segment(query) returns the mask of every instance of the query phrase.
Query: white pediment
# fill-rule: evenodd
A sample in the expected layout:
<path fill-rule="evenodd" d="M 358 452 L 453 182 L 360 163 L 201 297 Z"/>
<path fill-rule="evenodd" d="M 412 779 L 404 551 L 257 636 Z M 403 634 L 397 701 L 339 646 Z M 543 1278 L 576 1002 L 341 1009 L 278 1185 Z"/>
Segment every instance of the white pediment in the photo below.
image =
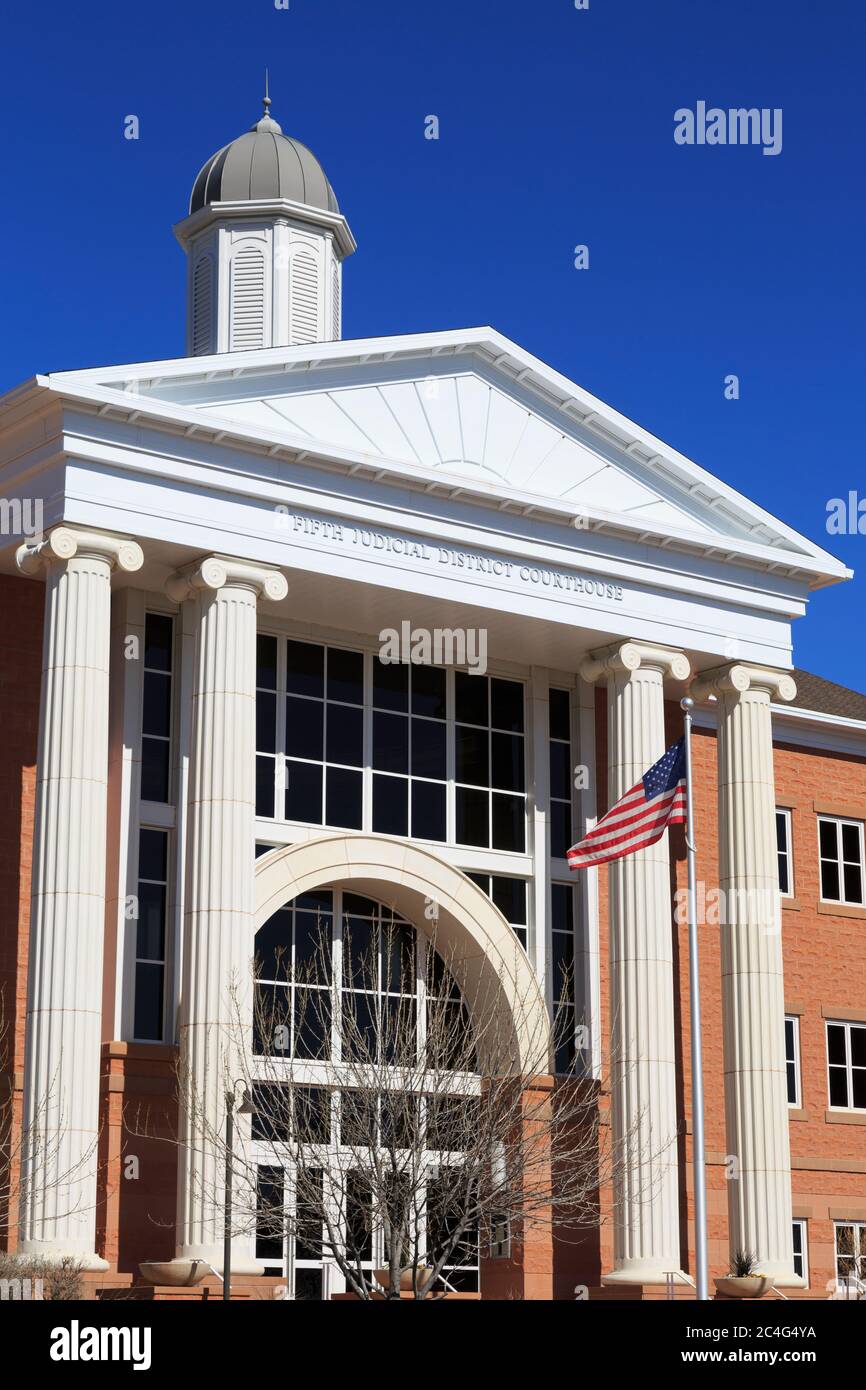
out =
<path fill-rule="evenodd" d="M 384 479 L 410 473 L 418 486 L 473 487 L 501 507 L 573 509 L 605 527 L 625 528 L 655 544 L 694 544 L 721 555 L 739 553 L 783 568 L 802 559 L 810 571 L 834 579 L 848 574 L 839 561 L 684 456 L 491 329 L 471 329 L 458 333 L 358 340 L 252 352 L 240 352 L 53 375 L 45 380 L 54 389 L 103 401 L 107 411 L 134 397 L 133 419 L 153 414 L 190 432 L 200 430 L 323 459 L 329 458 L 350 468 L 371 468 Z"/>

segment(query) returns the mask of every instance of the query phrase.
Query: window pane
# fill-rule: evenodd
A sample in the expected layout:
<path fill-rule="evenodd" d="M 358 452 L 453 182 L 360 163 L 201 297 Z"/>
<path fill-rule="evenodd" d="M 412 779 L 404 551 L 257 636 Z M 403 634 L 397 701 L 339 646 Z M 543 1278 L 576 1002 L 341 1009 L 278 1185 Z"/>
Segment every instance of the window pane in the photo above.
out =
<path fill-rule="evenodd" d="M 372 1231 L 373 1227 L 372 1198 L 369 1180 L 364 1174 L 351 1172 L 347 1174 L 346 1189 L 346 1255 L 351 1262 L 372 1260 Z"/>
<path fill-rule="evenodd" d="M 274 813 L 275 783 L 275 759 L 268 756 L 258 756 L 256 760 L 256 815 L 266 817 L 273 817 Z"/>
<path fill-rule="evenodd" d="M 829 1070 L 829 1080 L 830 1102 L 832 1106 L 845 1107 L 849 1106 L 847 1075 L 845 1069 L 831 1066 Z"/>
<path fill-rule="evenodd" d="M 289 696 L 286 701 L 286 755 L 319 760 L 323 758 L 324 740 L 324 706 L 321 702 Z"/>
<path fill-rule="evenodd" d="M 786 1018 L 784 1023 L 785 1039 L 785 1051 L 786 1059 L 793 1059 L 795 1056 L 795 1039 L 794 1020 Z"/>
<path fill-rule="evenodd" d="M 568 1074 L 574 1070 L 575 1060 L 575 1018 L 573 1006 L 561 1004 L 556 1009 L 554 1025 L 555 1053 L 555 1066 L 558 1074 Z"/>
<path fill-rule="evenodd" d="M 552 984 L 554 1000 L 574 1002 L 574 935 L 560 932 L 552 932 Z"/>
<path fill-rule="evenodd" d="M 549 692 L 549 731 L 551 739 L 560 739 L 570 742 L 570 713 L 569 708 L 570 702 L 569 691 L 552 688 Z"/>
<path fill-rule="evenodd" d="M 819 820 L 820 848 L 821 857 L 833 859 L 838 858 L 837 826 L 835 821 Z"/>
<path fill-rule="evenodd" d="M 277 638 L 270 636 L 258 634 L 257 643 L 256 685 L 270 690 L 276 690 L 277 684 Z"/>
<path fill-rule="evenodd" d="M 839 869 L 837 864 L 821 860 L 821 895 L 825 900 L 840 901 L 840 890 Z"/>
<path fill-rule="evenodd" d="M 419 665 L 412 667 L 412 690 L 411 705 L 413 714 L 430 716 L 441 719 L 445 719 L 446 709 L 446 672 L 440 668 Z"/>
<path fill-rule="evenodd" d="M 321 1268 L 295 1268 L 295 1301 L 321 1301 L 323 1296 L 323 1272 Z M 304 1258 L 299 1252 L 298 1258 Z"/>
<path fill-rule="evenodd" d="M 446 787 L 442 784 L 413 781 L 411 788 L 411 806 L 412 820 L 411 831 L 414 838 L 444 842 L 446 836 Z"/>
<path fill-rule="evenodd" d="M 327 761 L 333 763 L 343 763 L 358 767 L 363 766 L 363 711 L 359 708 L 347 708 L 329 704 L 327 716 Z"/>
<path fill-rule="evenodd" d="M 852 1027 L 849 1033 L 852 1065 L 856 1067 L 866 1067 L 866 1028 L 860 1027 Z"/>
<path fill-rule="evenodd" d="M 292 940 L 292 915 L 290 910 L 281 909 L 270 917 L 256 933 L 254 951 L 257 978 L 268 981 L 287 981 L 290 975 Z"/>
<path fill-rule="evenodd" d="M 147 879 L 165 883 L 167 876 L 167 834 L 162 831 L 142 829 L 139 836 L 139 856 L 138 875 L 139 879 Z"/>
<path fill-rule="evenodd" d="M 286 690 L 292 695 L 317 695 L 320 700 L 325 693 L 324 675 L 325 665 L 325 646 L 315 646 L 309 642 L 286 642 Z"/>
<path fill-rule="evenodd" d="M 853 1089 L 852 1106 L 858 1109 L 866 1109 L 866 1070 L 855 1068 L 852 1073 L 852 1081 Z"/>
<path fill-rule="evenodd" d="M 781 853 L 777 855 L 778 867 L 779 890 L 783 894 L 788 894 L 790 891 L 787 856 Z"/>
<path fill-rule="evenodd" d="M 294 992 L 294 1041 L 295 1057 L 326 1060 L 330 1052 L 331 1012 L 330 993 L 325 989 L 316 989 L 296 988 Z"/>
<path fill-rule="evenodd" d="M 523 687 L 521 683 L 496 679 L 491 679 L 491 724 L 493 728 L 523 733 L 524 724 L 523 707 Z"/>
<path fill-rule="evenodd" d="M 343 994 L 342 1057 L 372 1064 L 377 1059 L 378 1037 L 376 1004 L 375 997 L 370 994 L 353 992 Z"/>
<path fill-rule="evenodd" d="M 776 821 L 776 829 L 777 847 L 779 851 L 784 851 L 787 847 L 787 818 L 784 812 L 778 810 L 775 817 Z"/>
<path fill-rule="evenodd" d="M 373 663 L 373 703 L 376 708 L 397 711 L 408 711 L 409 667 L 402 663 L 383 663 L 377 659 Z"/>
<path fill-rule="evenodd" d="M 358 705 L 363 703 L 363 653 L 346 651 L 336 648 L 329 648 L 327 662 L 327 696 L 329 701 L 336 700 Z"/>
<path fill-rule="evenodd" d="M 138 962 L 136 966 L 135 979 L 135 1003 L 134 1034 L 137 1039 L 161 1041 L 163 1028 L 163 985 L 164 965 Z"/>
<path fill-rule="evenodd" d="M 373 767 L 382 772 L 406 773 L 409 769 L 409 721 L 407 717 L 397 714 L 374 712 L 373 717 Z"/>
<path fill-rule="evenodd" d="M 169 672 L 172 668 L 172 650 L 173 620 L 170 616 L 148 613 L 145 620 L 145 650 L 144 665 L 147 669 Z"/>
<path fill-rule="evenodd" d="M 458 843 L 489 846 L 489 805 L 487 792 L 459 787 L 456 790 L 456 836 Z"/>
<path fill-rule="evenodd" d="M 276 1167 L 259 1167 L 257 1174 L 255 1255 L 257 1259 L 281 1263 L 283 1259 L 283 1209 L 284 1201 L 283 1170 Z"/>
<path fill-rule="evenodd" d="M 550 792 L 552 797 L 571 801 L 571 765 L 569 745 L 562 743 L 551 743 L 550 748 L 550 777 L 551 781 Z"/>
<path fill-rule="evenodd" d="M 327 1144 L 330 1140 L 331 1127 L 330 1110 L 330 1091 L 314 1087 L 295 1087 L 293 1091 L 293 1108 L 295 1132 L 297 1140 L 302 1143 Z"/>
<path fill-rule="evenodd" d="M 489 787 L 489 770 L 488 731 L 459 725 L 455 728 L 456 752 L 456 780 L 478 786 Z"/>
<path fill-rule="evenodd" d="M 524 791 L 524 742 L 522 737 L 494 732 L 491 737 L 492 751 L 492 786 L 511 791 Z"/>
<path fill-rule="evenodd" d="M 276 694 L 259 690 L 256 695 L 255 707 L 256 717 L 256 751 L 272 753 L 276 751 Z"/>
<path fill-rule="evenodd" d="M 330 912 L 304 912 L 296 909 L 294 927 L 294 979 L 308 983 L 326 984 L 331 980 L 332 916 Z"/>
<path fill-rule="evenodd" d="M 302 695 L 324 697 L 324 648 L 317 645 L 288 640 L 287 645 L 287 671 L 286 684 L 287 692 Z"/>
<path fill-rule="evenodd" d="M 141 799 L 163 803 L 167 802 L 169 790 L 169 745 L 168 741 L 143 737 L 142 742 Z"/>
<path fill-rule="evenodd" d="M 843 824 L 841 828 L 842 848 L 842 859 L 851 863 L 860 864 L 860 827 L 852 824 Z"/>
<path fill-rule="evenodd" d="M 286 986 L 262 983 L 255 985 L 253 1017 L 253 1047 L 255 1055 L 278 1056 L 287 1054 L 289 1050 L 291 1015 L 291 992 Z"/>
<path fill-rule="evenodd" d="M 168 737 L 171 723 L 171 676 L 147 671 L 144 677 L 142 731 L 147 734 Z"/>
<path fill-rule="evenodd" d="M 571 807 L 563 801 L 552 801 L 550 808 L 551 841 L 550 852 L 553 857 L 564 858 L 572 844 L 571 823 Z"/>
<path fill-rule="evenodd" d="M 794 1062 L 786 1062 L 786 1068 L 787 1090 L 787 1098 L 788 1104 L 795 1106 L 797 1102 L 796 1067 Z"/>
<path fill-rule="evenodd" d="M 844 879 L 845 900 L 850 903 L 862 903 L 863 899 L 862 882 L 862 876 L 860 866 L 856 864 L 845 864 L 843 869 Z"/>
<path fill-rule="evenodd" d="M 827 1027 L 828 1060 L 832 1064 L 840 1064 L 844 1066 L 847 1062 L 846 1031 L 843 1026 L 832 1024 Z"/>
<path fill-rule="evenodd" d="M 571 932 L 573 928 L 573 893 L 570 886 L 555 883 L 552 887 L 552 925 L 555 930 L 563 930 Z"/>
<path fill-rule="evenodd" d="M 373 778 L 373 830 L 377 833 L 400 835 L 408 835 L 408 810 L 409 784 L 407 779 L 376 774 Z"/>
<path fill-rule="evenodd" d="M 502 876 L 493 876 L 491 881 L 493 902 L 510 924 L 526 924 L 526 881 Z"/>
<path fill-rule="evenodd" d="M 425 719 L 413 718 L 411 725 L 411 770 L 414 775 L 444 780 L 446 776 L 446 724 Z"/>
<path fill-rule="evenodd" d="M 455 672 L 455 717 L 458 722 L 488 726 L 488 681 L 484 676 L 470 675 L 464 672 Z"/>
<path fill-rule="evenodd" d="M 327 772 L 326 821 L 328 825 L 360 830 L 362 821 L 362 773 L 340 769 L 329 768 Z"/>
<path fill-rule="evenodd" d="M 286 760 L 285 819 L 322 824 L 322 767 L 317 764 L 305 763 Z"/>
<path fill-rule="evenodd" d="M 525 845 L 525 804 L 522 798 L 509 796 L 494 792 L 492 799 L 492 811 L 493 825 L 492 844 L 493 848 L 523 852 Z"/>
<path fill-rule="evenodd" d="M 137 940 L 136 953 L 138 958 L 153 961 L 163 961 L 165 952 L 165 934 L 166 890 L 164 886 L 153 883 L 140 882 L 138 888 L 138 903 Z"/>

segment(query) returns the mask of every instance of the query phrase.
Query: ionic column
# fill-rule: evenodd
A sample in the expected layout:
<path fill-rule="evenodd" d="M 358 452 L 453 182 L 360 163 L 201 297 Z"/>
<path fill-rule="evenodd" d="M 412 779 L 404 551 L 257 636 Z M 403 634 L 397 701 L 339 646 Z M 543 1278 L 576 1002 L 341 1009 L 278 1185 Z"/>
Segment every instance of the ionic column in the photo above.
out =
<path fill-rule="evenodd" d="M 180 1040 L 183 1084 L 177 1230 L 177 1258 L 204 1259 L 222 1268 L 224 1162 L 217 1137 L 224 1133 L 226 1084 L 246 1073 L 236 1049 L 249 1046 L 250 976 L 253 953 L 255 769 L 255 694 L 257 599 L 282 600 L 289 587 L 280 572 L 221 557 L 210 557 L 171 579 L 166 589 L 175 600 L 192 599 L 196 605 L 196 641 L 189 793 Z M 234 1273 L 255 1272 L 259 1267 L 238 1257 L 233 1257 Z"/>
<path fill-rule="evenodd" d="M 31 905 L 20 1230 L 20 1251 L 55 1261 L 69 1254 L 96 1271 L 109 1267 L 95 1252 L 105 897 L 111 575 L 114 568 L 133 573 L 144 563 L 141 548 L 131 539 L 60 525 L 40 542 L 20 546 L 16 559 L 25 575 L 45 575 L 46 585 Z"/>
<path fill-rule="evenodd" d="M 783 672 L 734 663 L 699 676 L 690 692 L 696 700 L 716 695 L 718 715 L 719 884 L 723 908 L 721 938 L 726 1124 L 726 1142 L 733 1175 L 728 1182 L 729 1233 L 732 1253 L 740 1249 L 757 1255 L 759 1269 L 784 1284 L 800 1284 L 793 1272 L 791 1180 L 784 1036 L 783 958 L 776 844 L 771 699 L 792 700 L 797 692 L 793 679 Z"/>
<path fill-rule="evenodd" d="M 615 1268 L 603 1282 L 658 1283 L 680 1268 L 673 981 L 673 936 L 667 832 L 655 845 L 615 861 L 609 865 L 609 916 L 611 988 L 611 1061 L 615 1212 Z M 636 784 L 665 751 L 664 714 L 664 677 L 685 681 L 691 668 L 683 653 L 630 640 L 593 654 L 581 666 L 581 675 L 591 683 L 606 677 L 610 806 Z"/>

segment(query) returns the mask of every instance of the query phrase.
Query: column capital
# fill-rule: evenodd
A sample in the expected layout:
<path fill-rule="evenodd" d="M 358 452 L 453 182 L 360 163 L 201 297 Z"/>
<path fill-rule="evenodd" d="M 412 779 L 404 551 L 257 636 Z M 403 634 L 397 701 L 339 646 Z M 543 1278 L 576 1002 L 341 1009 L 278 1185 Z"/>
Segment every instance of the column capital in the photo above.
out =
<path fill-rule="evenodd" d="M 22 573 L 32 577 L 43 573 L 53 564 L 64 564 L 76 557 L 95 556 L 108 562 L 110 566 L 131 573 L 140 569 L 144 559 L 142 548 L 136 541 L 128 537 L 63 524 L 55 527 L 40 540 L 22 544 L 16 552 L 16 562 Z"/>
<path fill-rule="evenodd" d="M 215 592 L 227 585 L 251 589 L 258 597 L 278 602 L 284 599 L 288 592 L 288 584 L 284 576 L 277 570 L 270 567 L 256 565 L 237 559 L 220 555 L 212 555 L 196 561 L 177 572 L 166 581 L 165 590 L 169 597 L 180 603 L 197 593 L 210 591 Z"/>
<path fill-rule="evenodd" d="M 679 681 L 687 681 L 691 669 L 688 659 L 683 653 L 675 649 L 634 640 L 624 640 L 592 653 L 583 660 L 579 669 L 582 678 L 592 684 L 611 674 L 622 673 L 632 674 L 643 668 L 660 670 L 663 675 Z"/>
<path fill-rule="evenodd" d="M 796 683 L 789 673 L 777 669 L 740 663 L 731 663 L 699 674 L 692 683 L 689 694 L 697 701 L 706 701 L 711 694 L 720 699 L 727 695 L 741 696 L 751 690 L 765 692 L 773 699 L 789 702 L 795 698 L 797 691 Z"/>

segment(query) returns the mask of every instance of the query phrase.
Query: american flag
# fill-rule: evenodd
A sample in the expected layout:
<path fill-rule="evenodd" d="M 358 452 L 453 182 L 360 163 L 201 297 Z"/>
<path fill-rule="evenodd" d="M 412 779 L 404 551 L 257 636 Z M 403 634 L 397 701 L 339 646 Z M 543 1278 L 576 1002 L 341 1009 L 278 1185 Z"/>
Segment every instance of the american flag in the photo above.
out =
<path fill-rule="evenodd" d="M 643 778 L 610 809 L 584 839 L 567 851 L 567 860 L 571 869 L 587 868 L 612 861 L 654 844 L 671 824 L 686 823 L 686 775 L 684 739 L 680 738 L 646 773 Z"/>

